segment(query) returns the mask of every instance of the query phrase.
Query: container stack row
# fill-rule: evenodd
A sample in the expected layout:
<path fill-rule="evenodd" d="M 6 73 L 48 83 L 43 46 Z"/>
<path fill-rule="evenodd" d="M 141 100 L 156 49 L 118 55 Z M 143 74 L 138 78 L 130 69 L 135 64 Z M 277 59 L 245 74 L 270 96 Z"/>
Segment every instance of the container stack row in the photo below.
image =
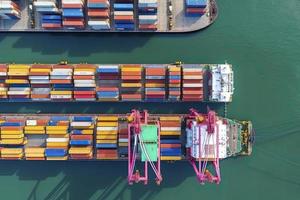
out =
<path fill-rule="evenodd" d="M 207 1 L 209 0 L 185 0 L 186 7 L 185 12 L 187 16 L 201 16 L 205 14 L 206 13 Z"/>
<path fill-rule="evenodd" d="M 153 31 L 157 30 L 158 22 L 158 17 L 157 13 L 158 9 L 158 4 L 157 0 L 138 0 L 138 10 L 139 28 L 140 30 L 144 30 Z"/>
<path fill-rule="evenodd" d="M 85 28 L 85 16 L 84 14 L 85 0 L 62 0 L 62 6 L 63 24 L 64 28 L 73 29 L 81 29 Z"/>
<path fill-rule="evenodd" d="M 119 92 L 120 80 L 119 82 L 120 77 L 119 66 L 117 65 L 99 65 L 97 69 L 97 89 L 96 87 L 97 93 L 97 98 L 101 101 L 118 101 L 119 99 Z"/>
<path fill-rule="evenodd" d="M 118 143 L 118 154 L 120 158 L 127 158 L 128 156 L 128 122 L 125 120 L 120 120 L 119 122 L 119 126 Z"/>
<path fill-rule="evenodd" d="M 20 100 L 25 101 L 30 99 L 30 95 L 31 87 L 29 81 L 29 73 L 30 65 L 9 65 L 8 70 L 8 80 L 7 78 L 6 83 L 8 86 L 8 97 L 13 100 L 18 101 Z"/>
<path fill-rule="evenodd" d="M 1 0 L 0 5 L 0 19 L 5 19 L 9 20 L 14 19 L 20 19 L 21 17 L 20 7 L 16 1 L 8 0 Z"/>
<path fill-rule="evenodd" d="M 117 159 L 118 157 L 118 142 L 117 144 L 118 136 L 118 117 L 116 116 L 102 116 L 97 118 L 97 128 L 96 141 L 97 155 L 97 159 Z"/>
<path fill-rule="evenodd" d="M 181 99 L 181 67 L 179 66 L 174 65 L 170 65 L 169 67 L 168 65 L 168 89 L 169 87 L 168 96 L 168 100 L 171 101 L 180 101 Z"/>
<path fill-rule="evenodd" d="M 78 159 L 83 160 L 92 159 L 93 157 L 93 134 L 95 126 L 94 119 L 94 117 L 90 116 L 75 116 L 72 121 L 71 124 L 71 136 L 69 153 L 70 159 Z"/>
<path fill-rule="evenodd" d="M 0 64 L 0 99 L 8 99 L 8 93 L 7 95 L 8 88 L 6 82 L 6 81 L 8 78 L 8 69 L 6 64 Z"/>
<path fill-rule="evenodd" d="M 47 133 L 48 137 L 46 140 L 46 144 L 45 155 L 47 160 L 67 160 L 68 158 L 67 153 L 68 155 L 69 143 L 70 123 L 70 121 L 68 117 L 62 116 L 54 116 L 50 118 L 46 127 L 46 135 Z"/>
<path fill-rule="evenodd" d="M 72 78 L 73 70 L 73 66 L 67 65 L 54 65 L 50 74 L 50 82 L 52 86 L 51 95 L 51 99 L 54 100 L 59 100 L 68 101 L 72 99 L 73 97 L 73 82 Z"/>
<path fill-rule="evenodd" d="M 109 30 L 110 28 L 110 2 L 107 0 L 89 0 L 87 1 L 88 15 L 88 24 L 91 29 L 98 30 Z"/>
<path fill-rule="evenodd" d="M 25 159 L 28 160 L 45 160 L 45 136 L 46 130 L 45 128 L 47 125 L 48 120 L 40 118 L 31 118 L 26 120 L 26 125 L 24 129 L 24 135 L 25 133 L 27 139 L 27 143 L 25 147 Z"/>
<path fill-rule="evenodd" d="M 62 17 L 60 13 L 59 12 L 56 0 L 36 0 L 38 1 L 34 1 L 35 10 L 39 13 L 41 17 L 40 19 L 41 27 L 45 29 L 57 29 L 62 27 Z"/>
<path fill-rule="evenodd" d="M 10 119 L 0 118 L 1 127 L 0 132 L 1 141 L 1 145 L 4 145 L 5 147 L 1 149 L 1 157 L 2 159 L 11 160 L 15 160 L 22 159 L 24 154 L 22 147 L 26 142 L 26 139 L 24 135 L 24 130 L 25 122 L 23 119 L 11 118 Z"/>
<path fill-rule="evenodd" d="M 181 150 L 181 138 L 180 140 L 181 134 L 181 118 L 176 116 L 172 116 L 170 117 L 160 117 L 161 130 L 160 134 L 161 138 L 160 137 L 161 146 L 161 150 L 160 148 L 161 154 L 161 160 L 180 160 L 182 155 Z"/>
<path fill-rule="evenodd" d="M 115 2 L 113 6 L 114 8 L 114 26 L 115 30 L 123 31 L 126 30 L 135 30 L 134 10 L 134 0 L 115 0 Z"/>
<path fill-rule="evenodd" d="M 203 101 L 203 69 L 196 66 L 185 66 L 182 68 L 183 74 L 182 94 L 182 100 L 185 101 Z"/>
<path fill-rule="evenodd" d="M 35 64 L 31 66 L 29 73 L 29 77 L 31 88 L 31 99 L 34 101 L 42 101 L 49 100 L 50 98 L 50 94 L 51 88 L 50 79 L 51 65 Z"/>
<path fill-rule="evenodd" d="M 205 70 L 199 65 L 168 66 L 164 65 L 146 65 L 144 66 L 136 64 L 112 65 L 92 65 L 88 64 L 68 65 L 59 65 L 37 64 L 30 65 L 14 64 L 5 65 L 3 63 L 0 67 L 0 99 L 3 101 L 7 100 L 14 101 L 45 101 L 49 100 L 58 101 L 122 101 L 156 101 L 160 102 L 167 101 L 204 101 L 204 80 Z"/>
<path fill-rule="evenodd" d="M 75 67 L 73 73 L 74 90 L 74 94 L 73 98 L 77 101 L 95 101 L 96 99 L 96 94 L 95 90 L 96 84 L 95 77 L 94 75 L 96 70 L 94 65 L 85 64 L 81 64 L 79 65 L 75 65 Z"/>
<path fill-rule="evenodd" d="M 166 98 L 166 67 L 162 65 L 152 65 L 154 66 L 149 66 L 145 68 L 145 100 L 148 101 L 158 101 L 156 102 L 164 101 Z"/>
<path fill-rule="evenodd" d="M 126 101 L 141 101 L 142 99 L 142 66 L 140 65 L 122 65 L 121 68 L 121 81 L 122 79 L 121 88 L 121 100 Z"/>

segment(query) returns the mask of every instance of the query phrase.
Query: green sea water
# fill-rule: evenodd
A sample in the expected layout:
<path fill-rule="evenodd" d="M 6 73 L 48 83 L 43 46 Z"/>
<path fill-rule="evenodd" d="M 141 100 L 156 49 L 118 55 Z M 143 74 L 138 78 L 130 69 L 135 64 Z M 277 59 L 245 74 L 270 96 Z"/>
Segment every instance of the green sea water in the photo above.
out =
<path fill-rule="evenodd" d="M 198 184 L 192 169 L 187 163 L 163 164 L 162 169 L 164 180 L 160 187 L 153 184 L 127 186 L 126 179 L 127 167 L 125 162 L 0 162 L 0 200 L 19 199 L 37 200 L 68 199 L 117 199 L 161 200 L 168 199 L 176 200 L 189 199 L 238 199 L 249 200 L 257 199 L 274 200 L 281 199 L 296 200 L 300 199 L 300 54 L 300 0 L 218 0 L 220 15 L 214 25 L 202 31 L 189 34 L 22 34 L 0 33 L 0 61 L 22 63 L 42 62 L 51 63 L 66 59 L 70 62 L 111 63 L 169 63 L 180 59 L 186 63 L 222 63 L 226 61 L 233 64 L 235 73 L 235 93 L 233 103 L 228 106 L 228 117 L 252 120 L 256 131 L 256 142 L 252 156 L 228 159 L 221 162 L 222 181 L 220 185 L 207 184 L 203 186 Z M 35 103 L 0 103 L 0 112 L 34 113 L 39 111 L 43 113 L 68 113 L 127 112 L 133 107 L 147 108 L 153 112 L 176 113 L 186 113 L 190 106 L 205 110 L 206 104 L 127 104 L 123 103 L 107 104 L 72 103 L 68 104 Z M 222 105 L 209 105 L 222 113 Z"/>

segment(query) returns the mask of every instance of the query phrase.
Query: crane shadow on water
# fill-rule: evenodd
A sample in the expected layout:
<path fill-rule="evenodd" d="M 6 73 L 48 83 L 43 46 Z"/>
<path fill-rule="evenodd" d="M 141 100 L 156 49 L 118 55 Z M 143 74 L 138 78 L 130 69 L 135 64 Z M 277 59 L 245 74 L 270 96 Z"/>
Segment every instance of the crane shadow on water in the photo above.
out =
<path fill-rule="evenodd" d="M 44 187 L 42 186 L 47 178 L 55 178 L 60 180 L 54 185 L 51 185 L 42 199 L 49 200 L 60 199 L 65 200 L 72 199 L 93 199 L 102 200 L 111 199 L 115 200 L 120 199 L 134 199 L 132 200 L 142 199 L 146 200 L 152 198 L 160 192 L 162 188 L 170 188 L 178 186 L 187 178 L 194 175 L 192 169 L 187 162 L 178 162 L 174 164 L 163 163 L 162 168 L 162 172 L 164 179 L 161 186 L 157 186 L 154 182 L 154 176 L 151 176 L 152 180 L 149 180 L 149 185 L 145 186 L 141 184 L 137 184 L 130 186 L 126 182 L 127 162 L 119 161 L 113 161 L 109 162 L 103 161 L 64 161 L 60 162 L 27 161 L 9 161 L 5 162 L 1 162 L 0 175 L 15 175 L 22 181 L 26 180 L 35 181 L 34 185 L 26 198 L 29 200 L 36 200 L 41 199 L 40 194 Z"/>

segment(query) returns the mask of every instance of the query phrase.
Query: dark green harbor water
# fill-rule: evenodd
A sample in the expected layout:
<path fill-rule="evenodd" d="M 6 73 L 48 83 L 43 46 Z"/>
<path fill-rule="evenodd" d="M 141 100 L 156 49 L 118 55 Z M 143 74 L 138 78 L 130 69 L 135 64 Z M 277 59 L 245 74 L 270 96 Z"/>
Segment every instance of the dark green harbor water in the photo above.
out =
<path fill-rule="evenodd" d="M 226 61 L 234 65 L 235 75 L 235 94 L 233 103 L 229 107 L 228 116 L 239 119 L 249 119 L 253 121 L 257 136 L 257 140 L 252 156 L 225 160 L 221 162 L 222 183 L 218 186 L 209 184 L 202 186 L 198 184 L 191 168 L 187 163 L 166 164 L 162 165 L 164 180 L 160 187 L 152 184 L 146 187 L 142 185 L 127 186 L 126 179 L 127 167 L 125 162 L 0 162 L 0 199 L 26 199 L 31 200 L 74 199 L 122 199 L 156 200 L 173 199 L 221 199 L 238 200 L 258 199 L 273 200 L 281 199 L 296 200 L 300 199 L 300 52 L 300 0 L 219 0 L 220 15 L 215 24 L 203 31 L 190 34 L 60 34 L 0 34 L 0 62 L 28 63 L 37 62 L 53 63 L 62 60 L 73 62 L 108 63 L 168 63 L 181 60 L 187 63 L 222 63 Z M 153 112 L 176 113 L 184 113 L 192 106 L 203 110 L 206 105 L 184 104 L 88 104 L 84 103 L 58 104 L 44 103 L 46 104 L 20 103 L 12 104 L 0 103 L 0 112 L 23 113 L 33 113 L 39 111 L 46 113 L 67 113 L 128 112 L 132 107 L 147 108 Z M 222 106 L 210 105 L 219 110 L 222 114 Z"/>

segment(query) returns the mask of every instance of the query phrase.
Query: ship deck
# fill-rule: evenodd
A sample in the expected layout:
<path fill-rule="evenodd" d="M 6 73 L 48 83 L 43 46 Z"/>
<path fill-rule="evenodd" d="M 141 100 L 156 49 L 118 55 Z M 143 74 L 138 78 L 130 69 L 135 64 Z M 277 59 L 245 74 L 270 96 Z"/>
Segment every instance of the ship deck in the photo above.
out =
<path fill-rule="evenodd" d="M 34 9 L 30 9 L 30 0 L 24 0 L 20 1 L 21 19 L 17 20 L 0 20 L 0 32 L 142 32 L 147 33 L 151 32 L 164 33 L 170 33 L 191 32 L 200 30 L 205 28 L 212 24 L 216 20 L 218 13 L 217 5 L 215 0 L 208 0 L 207 8 L 207 12 L 202 16 L 185 16 L 185 5 L 184 0 L 162 0 L 158 1 L 158 29 L 155 31 L 147 31 L 139 30 L 137 20 L 138 16 L 135 13 L 135 29 L 127 31 L 119 31 L 114 29 L 113 26 L 114 22 L 110 19 L 111 26 L 111 30 L 94 30 L 88 27 L 84 29 L 67 29 L 63 28 L 59 29 L 51 30 L 42 29 L 40 22 L 40 14 L 36 13 Z M 134 12 L 137 13 L 137 6 L 134 7 Z M 113 12 L 112 10 L 110 18 L 113 19 Z M 111 6 L 112 7 L 114 0 L 111 0 Z M 172 9 L 169 9 L 171 5 Z M 87 20 L 87 17 L 84 19 Z"/>

